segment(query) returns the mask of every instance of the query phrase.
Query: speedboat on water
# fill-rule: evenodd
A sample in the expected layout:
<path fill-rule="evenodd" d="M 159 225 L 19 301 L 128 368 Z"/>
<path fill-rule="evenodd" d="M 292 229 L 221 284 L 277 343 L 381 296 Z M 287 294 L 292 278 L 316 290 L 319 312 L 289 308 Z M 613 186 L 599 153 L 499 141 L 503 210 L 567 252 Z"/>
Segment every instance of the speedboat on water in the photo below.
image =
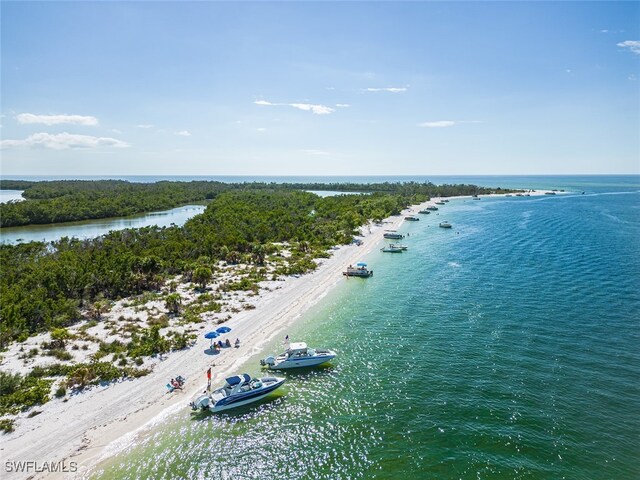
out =
<path fill-rule="evenodd" d="M 303 342 L 291 343 L 287 350 L 276 357 L 269 356 L 259 362 L 264 366 L 268 366 L 268 368 L 273 370 L 316 366 L 329 361 L 336 357 L 336 353 L 331 350 L 325 350 L 308 348 L 306 343 Z"/>
<path fill-rule="evenodd" d="M 227 378 L 223 387 L 217 389 L 210 393 L 206 392 L 195 397 L 190 404 L 193 410 L 208 410 L 215 413 L 259 401 L 278 388 L 284 383 L 286 379 L 274 377 L 252 378 L 247 373 Z"/>
<path fill-rule="evenodd" d="M 382 234 L 384 235 L 382 236 L 387 239 L 400 239 L 404 238 L 404 235 L 401 234 L 396 232 L 390 232 Z"/>
<path fill-rule="evenodd" d="M 392 245 L 387 246 L 382 248 L 381 249 L 382 252 L 393 253 L 402 253 L 406 248 L 404 249 L 398 246 Z"/>

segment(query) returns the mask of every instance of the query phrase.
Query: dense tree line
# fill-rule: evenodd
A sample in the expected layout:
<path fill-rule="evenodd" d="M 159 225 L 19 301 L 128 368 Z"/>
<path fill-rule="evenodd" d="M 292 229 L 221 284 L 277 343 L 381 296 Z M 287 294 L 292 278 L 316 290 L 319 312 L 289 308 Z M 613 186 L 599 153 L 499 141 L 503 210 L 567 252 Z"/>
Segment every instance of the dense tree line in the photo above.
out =
<path fill-rule="evenodd" d="M 161 182 L 150 184 L 140 184 L 114 180 L 106 181 L 71 181 L 37 182 L 31 184 L 23 192 L 24 201 L 0 204 L 0 227 L 18 226 L 32 224 L 44 224 L 131 215 L 140 213 L 167 209 L 193 202 L 200 202 L 211 199 L 221 192 L 229 189 L 229 185 L 221 182 Z"/>
<path fill-rule="evenodd" d="M 0 277 L 0 347 L 36 333 L 70 325 L 80 319 L 80 308 L 92 306 L 99 299 L 115 299 L 158 289 L 168 277 L 180 274 L 197 282 L 207 269 L 211 272 L 219 260 L 249 258 L 257 264 L 262 263 L 271 243 L 285 241 L 298 243 L 300 252 L 310 255 L 323 251 L 333 244 L 350 242 L 356 228 L 370 219 L 380 219 L 400 211 L 409 204 L 426 199 L 421 195 L 402 195 L 381 193 L 320 198 L 310 193 L 288 190 L 232 190 L 218 194 L 210 203 L 204 213 L 193 218 L 181 227 L 151 227 L 113 232 L 92 240 L 63 239 L 48 243 L 36 242 L 14 245 L 0 245 L 0 263 L 2 270 Z M 298 264 L 308 268 L 315 267 L 312 261 Z"/>
<path fill-rule="evenodd" d="M 172 208 L 192 202 L 200 202 L 211 200 L 221 193 L 230 191 L 261 190 L 331 190 L 348 192 L 387 193 L 409 197 L 413 195 L 444 196 L 482 194 L 508 191 L 499 189 L 490 189 L 473 185 L 439 185 L 411 182 L 406 183 L 344 184 L 340 183 L 282 184 L 260 182 L 242 183 L 228 183 L 211 181 L 136 183 L 119 180 L 105 180 L 97 181 L 75 180 L 34 182 L 9 180 L 1 180 L 0 188 L 24 190 L 24 201 L 0 204 L 0 228 L 33 224 L 44 224 L 124 216 Z"/>

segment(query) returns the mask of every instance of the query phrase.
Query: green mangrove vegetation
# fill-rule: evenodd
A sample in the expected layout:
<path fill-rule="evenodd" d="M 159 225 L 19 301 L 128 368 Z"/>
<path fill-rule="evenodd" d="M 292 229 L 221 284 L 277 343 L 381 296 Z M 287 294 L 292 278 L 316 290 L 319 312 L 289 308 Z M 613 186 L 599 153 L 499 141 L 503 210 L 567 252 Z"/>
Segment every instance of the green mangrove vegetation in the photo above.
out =
<path fill-rule="evenodd" d="M 153 227 L 115 232 L 90 240 L 63 239 L 46 244 L 38 242 L 0 246 L 2 273 L 0 277 L 0 346 L 15 340 L 23 340 L 32 334 L 70 325 L 81 319 L 80 309 L 96 308 L 95 317 L 100 317 L 100 301 L 117 299 L 157 289 L 169 278 L 182 274 L 185 280 L 203 284 L 207 282 L 216 263 L 221 260 L 233 263 L 245 261 L 260 265 L 274 242 L 291 242 L 298 245 L 292 262 L 277 274 L 302 273 L 316 267 L 311 258 L 324 255 L 324 251 L 332 245 L 350 242 L 357 228 L 369 219 L 378 220 L 401 211 L 405 206 L 426 199 L 421 195 L 376 194 L 339 196 L 322 198 L 306 192 L 286 190 L 243 190 L 222 193 L 212 200 L 205 212 L 188 221 L 184 226 L 163 228 Z"/>
<path fill-rule="evenodd" d="M 313 184 L 295 183 L 280 184 L 260 182 L 242 183 L 228 183 L 213 181 L 195 181 L 187 182 L 165 181 L 154 183 L 135 183 L 119 180 L 68 180 L 35 182 L 12 180 L 0 180 L 0 188 L 23 190 L 24 201 L 0 204 L 0 228 L 36 224 L 44 224 L 124 216 L 167 209 L 193 202 L 202 202 L 214 199 L 219 194 L 232 191 L 279 190 L 331 190 L 344 192 L 385 193 L 406 197 L 413 195 L 444 196 L 482 194 L 509 191 L 500 189 L 492 189 L 470 185 L 436 185 L 432 183 L 379 183 L 367 184 L 347 183 Z"/>

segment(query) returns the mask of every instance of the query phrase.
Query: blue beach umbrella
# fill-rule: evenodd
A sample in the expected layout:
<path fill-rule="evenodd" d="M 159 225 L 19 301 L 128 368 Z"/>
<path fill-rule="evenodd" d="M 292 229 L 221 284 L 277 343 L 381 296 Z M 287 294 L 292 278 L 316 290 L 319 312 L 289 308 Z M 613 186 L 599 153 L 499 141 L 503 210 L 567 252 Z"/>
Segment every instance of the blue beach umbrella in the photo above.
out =
<path fill-rule="evenodd" d="M 231 331 L 231 328 L 227 326 L 223 326 L 216 329 L 216 332 L 220 334 L 227 333 Z"/>
<path fill-rule="evenodd" d="M 205 334 L 204 337 L 211 340 L 210 348 L 211 348 L 213 339 L 218 337 L 219 335 L 219 333 L 214 331 L 212 331 Z"/>

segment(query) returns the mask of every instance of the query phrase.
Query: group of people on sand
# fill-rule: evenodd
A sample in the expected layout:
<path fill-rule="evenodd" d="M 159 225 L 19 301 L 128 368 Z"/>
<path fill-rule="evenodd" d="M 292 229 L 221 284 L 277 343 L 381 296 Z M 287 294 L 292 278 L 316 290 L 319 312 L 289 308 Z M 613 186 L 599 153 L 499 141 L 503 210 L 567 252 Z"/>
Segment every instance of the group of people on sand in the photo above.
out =
<path fill-rule="evenodd" d="M 182 376 L 178 376 L 174 379 L 172 377 L 169 383 L 173 390 L 182 390 L 185 380 Z"/>
<path fill-rule="evenodd" d="M 212 346 L 214 351 L 218 352 L 219 351 L 223 348 L 228 348 L 232 347 L 232 345 L 228 337 L 224 343 L 220 340 L 217 342 L 213 342 Z M 240 340 L 238 337 L 235 342 L 235 348 L 239 348 L 240 344 Z"/>

